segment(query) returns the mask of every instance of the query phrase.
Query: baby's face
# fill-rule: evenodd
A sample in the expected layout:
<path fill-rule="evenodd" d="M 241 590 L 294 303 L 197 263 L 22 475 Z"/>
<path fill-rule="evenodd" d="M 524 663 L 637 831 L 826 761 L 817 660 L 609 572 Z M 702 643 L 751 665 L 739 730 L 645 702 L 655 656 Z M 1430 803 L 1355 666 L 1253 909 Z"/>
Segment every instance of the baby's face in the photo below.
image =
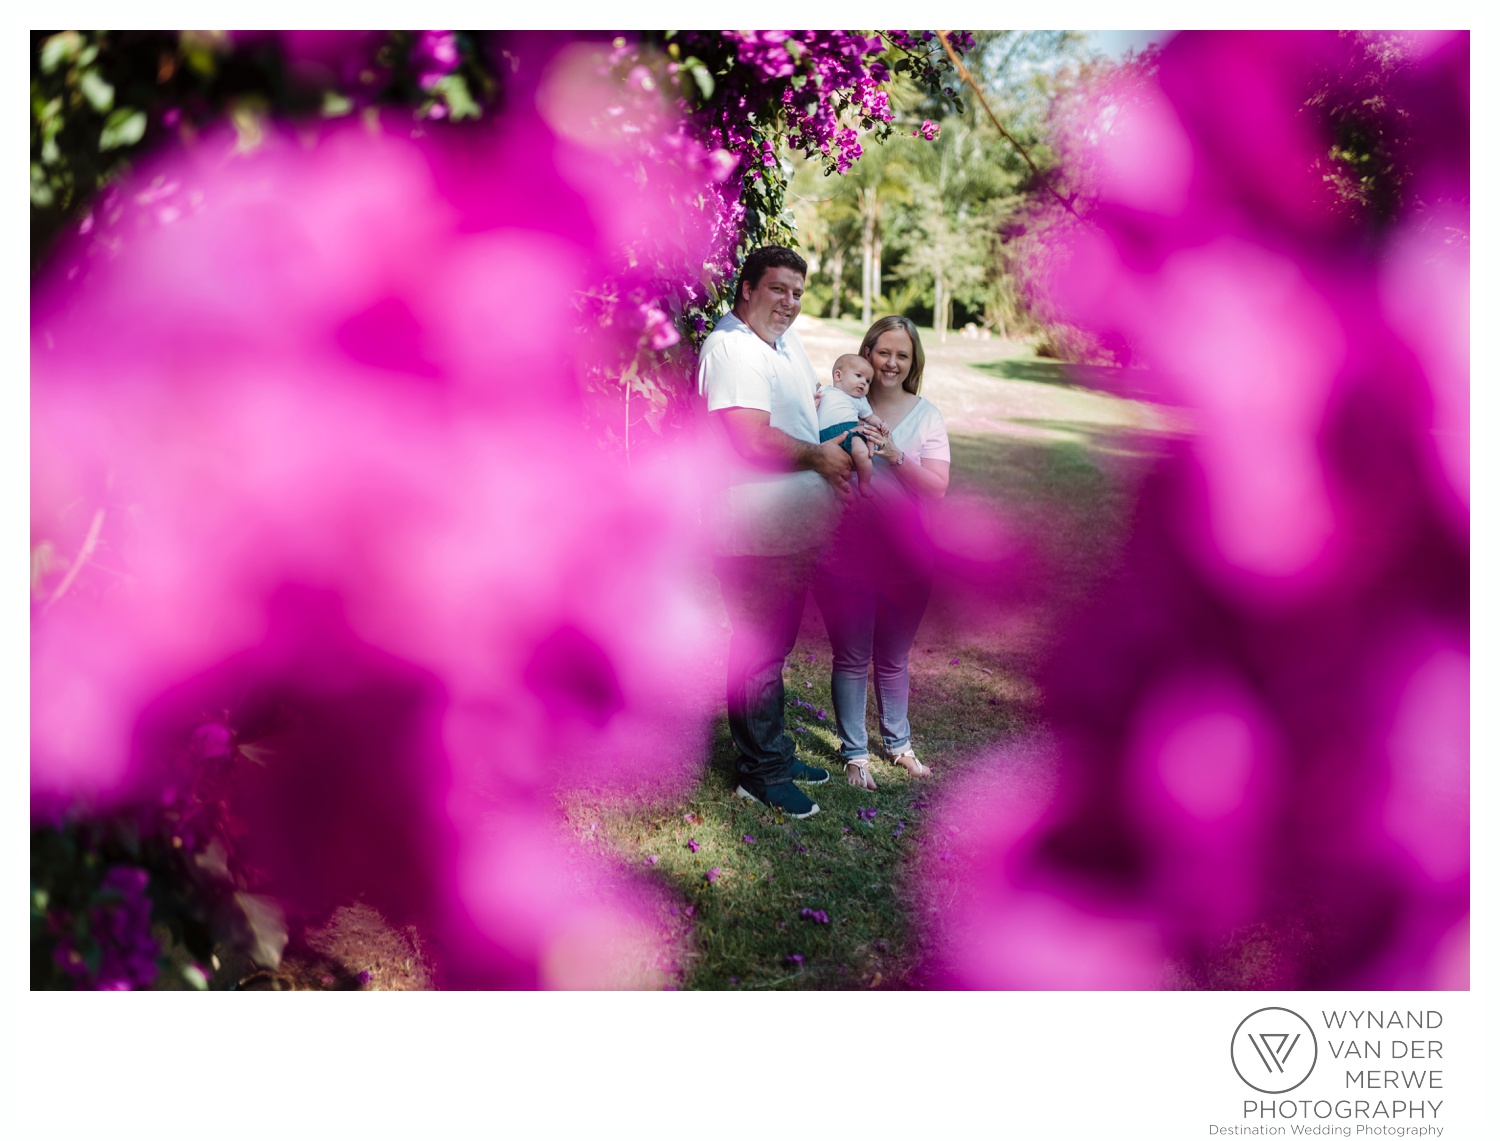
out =
<path fill-rule="evenodd" d="M 867 395 L 873 374 L 873 370 L 868 362 L 861 361 L 859 365 L 836 369 L 833 374 L 834 385 L 851 396 L 861 398 Z"/>

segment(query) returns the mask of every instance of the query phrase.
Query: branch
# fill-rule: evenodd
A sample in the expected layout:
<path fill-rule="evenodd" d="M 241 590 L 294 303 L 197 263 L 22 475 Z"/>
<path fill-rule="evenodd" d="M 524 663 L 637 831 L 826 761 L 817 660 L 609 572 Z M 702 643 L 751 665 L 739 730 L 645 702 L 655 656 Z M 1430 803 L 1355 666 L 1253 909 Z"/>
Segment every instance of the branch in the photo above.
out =
<path fill-rule="evenodd" d="M 1064 197 L 1036 165 L 1025 148 L 1012 136 L 1000 122 L 990 107 L 983 93 L 967 68 L 950 44 L 947 31 L 937 30 L 936 33 L 946 53 L 958 72 L 960 77 L 972 90 L 992 123 L 999 132 L 1020 154 L 1034 174 L 1070 214 L 1082 221 L 1069 199 Z"/>

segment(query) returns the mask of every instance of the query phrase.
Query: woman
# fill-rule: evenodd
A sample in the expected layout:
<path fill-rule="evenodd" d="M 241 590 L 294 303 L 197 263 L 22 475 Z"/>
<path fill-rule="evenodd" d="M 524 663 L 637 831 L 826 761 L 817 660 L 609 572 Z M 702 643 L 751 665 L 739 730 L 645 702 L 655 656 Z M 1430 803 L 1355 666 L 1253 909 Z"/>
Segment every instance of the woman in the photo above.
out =
<path fill-rule="evenodd" d="M 877 704 L 882 740 L 889 758 L 917 777 L 929 774 L 912 749 L 908 712 L 910 685 L 908 658 L 931 592 L 932 559 L 924 522 L 927 507 L 945 495 L 949 481 L 950 447 L 940 411 L 920 394 L 925 359 L 916 327 L 903 316 L 886 316 L 872 324 L 859 349 L 875 370 L 868 399 L 875 414 L 888 425 L 885 433 L 866 428 L 877 455 L 871 500 L 858 500 L 846 513 L 814 580 L 814 593 L 828 629 L 833 651 L 832 698 L 848 783 L 873 791 L 865 713 L 869 664 L 874 660 Z"/>

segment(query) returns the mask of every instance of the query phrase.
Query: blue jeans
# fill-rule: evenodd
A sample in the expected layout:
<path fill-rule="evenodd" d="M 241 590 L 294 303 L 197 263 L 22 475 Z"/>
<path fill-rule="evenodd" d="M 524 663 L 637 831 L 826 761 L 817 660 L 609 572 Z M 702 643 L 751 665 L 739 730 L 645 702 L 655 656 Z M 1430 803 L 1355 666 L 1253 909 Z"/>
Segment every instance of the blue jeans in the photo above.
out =
<path fill-rule="evenodd" d="M 841 756 L 847 761 L 870 757 L 865 719 L 867 685 L 870 663 L 874 662 L 876 700 L 882 741 L 889 754 L 910 747 L 911 732 L 908 716 L 910 685 L 908 658 L 931 593 L 931 580 L 924 578 L 895 581 L 881 578 L 879 568 L 871 568 L 867 577 L 853 579 L 822 570 L 814 580 L 813 591 L 828 630 L 833 654 L 831 689 L 837 730 L 841 741 Z"/>
<path fill-rule="evenodd" d="M 731 738 L 739 754 L 737 769 L 741 777 L 764 785 L 789 782 L 796 747 L 785 727 L 783 666 L 797 639 L 815 551 L 791 556 L 722 557 L 714 560 L 731 626 L 728 656 L 727 712 Z"/>

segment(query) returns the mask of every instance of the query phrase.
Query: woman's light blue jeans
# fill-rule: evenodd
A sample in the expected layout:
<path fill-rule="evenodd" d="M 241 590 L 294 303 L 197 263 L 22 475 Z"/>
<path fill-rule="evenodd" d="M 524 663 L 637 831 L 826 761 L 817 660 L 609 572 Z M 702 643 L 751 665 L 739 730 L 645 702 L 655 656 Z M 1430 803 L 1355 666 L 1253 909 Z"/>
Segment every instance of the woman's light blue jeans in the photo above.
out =
<path fill-rule="evenodd" d="M 910 688 L 909 656 L 931 593 L 931 580 L 878 581 L 878 569 L 860 580 L 839 576 L 824 570 L 814 579 L 813 592 L 828 631 L 833 653 L 831 686 L 836 725 L 845 762 L 870 757 L 865 717 L 869 669 L 873 660 L 879 726 L 884 747 L 890 754 L 910 747 L 911 732 L 908 716 Z"/>

